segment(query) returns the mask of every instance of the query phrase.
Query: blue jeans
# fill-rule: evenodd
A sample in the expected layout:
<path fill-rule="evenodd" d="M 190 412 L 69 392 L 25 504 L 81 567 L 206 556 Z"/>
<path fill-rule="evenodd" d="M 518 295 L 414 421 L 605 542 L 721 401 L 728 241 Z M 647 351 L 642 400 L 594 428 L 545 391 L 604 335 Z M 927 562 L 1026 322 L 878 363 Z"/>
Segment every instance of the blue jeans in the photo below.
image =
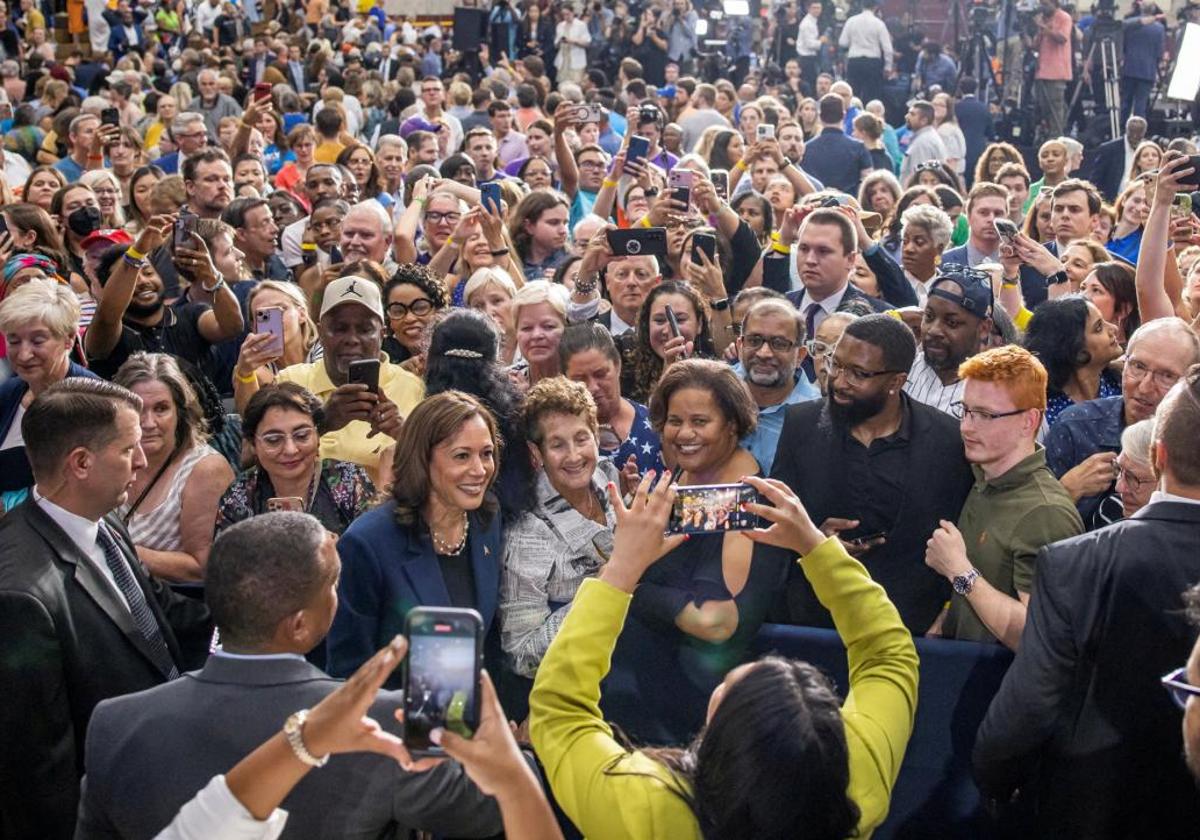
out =
<path fill-rule="evenodd" d="M 1120 78 L 1121 122 L 1122 126 L 1131 115 L 1145 117 L 1147 113 L 1153 81 L 1148 80 L 1124 77 Z"/>

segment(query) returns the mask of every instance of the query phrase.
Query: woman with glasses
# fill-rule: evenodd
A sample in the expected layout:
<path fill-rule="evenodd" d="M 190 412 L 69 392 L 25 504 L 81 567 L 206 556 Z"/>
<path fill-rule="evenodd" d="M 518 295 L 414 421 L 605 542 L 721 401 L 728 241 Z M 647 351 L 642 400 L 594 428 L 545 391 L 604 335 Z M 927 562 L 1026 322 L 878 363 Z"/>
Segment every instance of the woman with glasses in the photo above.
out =
<path fill-rule="evenodd" d="M 125 221 L 120 181 L 112 171 L 107 169 L 99 169 L 86 171 L 79 179 L 80 184 L 90 187 L 95 195 L 102 215 L 100 227 L 108 229 L 119 229 L 124 227 Z"/>
<path fill-rule="evenodd" d="M 515 258 L 513 245 L 501 213 L 494 208 L 478 206 L 470 209 L 459 217 L 451 236 L 447 237 L 440 248 L 429 262 L 430 270 L 442 277 L 449 292 L 449 304 L 455 306 L 464 306 L 466 281 L 477 271 L 494 266 L 505 271 L 519 287 L 525 282 L 520 261 Z"/>
<path fill-rule="evenodd" d="M 1065 297 L 1046 301 L 1037 307 L 1026 331 L 1024 346 L 1038 357 L 1048 372 L 1048 400 L 1045 420 L 1047 425 L 1053 425 L 1063 410 L 1073 404 L 1104 397 L 1121 395 L 1120 377 L 1108 367 L 1123 353 L 1117 338 L 1117 326 L 1105 321 L 1097 307 L 1080 295 L 1070 295 Z"/>
<path fill-rule="evenodd" d="M 1119 496 L 1124 518 L 1130 518 L 1149 503 L 1151 495 L 1159 483 L 1150 460 L 1154 425 L 1152 417 L 1127 426 L 1121 433 L 1121 452 L 1116 459 L 1116 491 Z"/>
<path fill-rule="evenodd" d="M 387 318 L 387 334 L 381 347 L 393 363 L 411 363 L 407 366 L 419 375 L 423 372 L 425 351 L 428 345 L 428 330 L 437 313 L 447 306 L 446 286 L 425 267 L 415 264 L 403 264 L 384 287 L 384 299 Z"/>
<path fill-rule="evenodd" d="M 323 406 L 313 394 L 297 384 L 287 382 L 263 386 L 250 400 L 243 413 L 243 434 L 254 464 L 237 477 L 221 497 L 217 507 L 216 534 L 242 520 L 275 510 L 299 510 L 316 517 L 329 532 L 340 534 L 359 516 L 368 510 L 375 498 L 375 489 L 365 469 L 353 463 L 319 458 L 320 436 L 315 422 Z"/>

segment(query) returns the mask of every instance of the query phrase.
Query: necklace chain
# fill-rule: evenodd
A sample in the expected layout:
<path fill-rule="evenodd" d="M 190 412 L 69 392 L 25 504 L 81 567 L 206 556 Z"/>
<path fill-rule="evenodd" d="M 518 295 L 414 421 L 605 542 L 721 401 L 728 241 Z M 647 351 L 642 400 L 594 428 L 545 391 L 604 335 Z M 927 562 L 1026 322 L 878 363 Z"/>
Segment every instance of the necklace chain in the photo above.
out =
<path fill-rule="evenodd" d="M 430 529 L 430 534 L 436 553 L 443 555 L 454 555 L 460 553 L 464 548 L 467 541 L 469 530 L 469 520 L 465 510 L 462 513 L 462 536 L 456 544 L 449 543 L 441 538 L 431 526 Z"/>

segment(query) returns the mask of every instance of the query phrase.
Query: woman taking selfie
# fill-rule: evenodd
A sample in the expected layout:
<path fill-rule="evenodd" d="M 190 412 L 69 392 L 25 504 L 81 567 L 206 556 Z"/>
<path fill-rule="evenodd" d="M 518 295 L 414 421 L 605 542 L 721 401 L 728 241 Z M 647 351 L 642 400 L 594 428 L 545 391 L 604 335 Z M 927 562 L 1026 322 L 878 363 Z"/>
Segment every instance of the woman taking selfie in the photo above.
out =
<path fill-rule="evenodd" d="M 675 281 L 665 281 L 652 289 L 643 302 L 634 336 L 633 363 L 632 375 L 623 388 L 623 393 L 636 402 L 647 403 L 665 370 L 673 363 L 692 356 L 711 358 L 716 355 L 706 309 L 698 293 L 688 284 Z M 679 333 L 674 335 L 671 322 L 666 313 L 668 306 L 672 310 Z"/>
<path fill-rule="evenodd" d="M 768 606 L 786 577 L 785 564 L 773 558 L 753 558 L 753 544 L 720 522 L 708 533 L 692 533 L 687 541 L 661 559 L 644 578 L 630 611 L 631 620 L 613 658 L 614 681 L 604 710 L 639 740 L 658 742 L 687 738 L 701 726 L 708 695 L 742 656 L 763 621 Z M 650 401 L 650 419 L 662 442 L 664 460 L 679 470 L 678 486 L 738 483 L 742 477 L 760 472 L 755 457 L 738 442 L 756 427 L 758 410 L 746 387 L 727 364 L 712 360 L 688 359 L 669 366 Z M 654 731 L 637 731 L 641 721 L 653 721 Z M 716 518 L 723 510 L 715 506 L 703 512 Z"/>
<path fill-rule="evenodd" d="M 612 552 L 612 529 L 615 523 L 606 490 L 607 483 L 619 480 L 614 466 L 599 456 L 596 406 L 584 386 L 556 376 L 533 387 L 525 398 L 524 427 L 535 469 L 535 506 L 506 530 L 499 608 L 502 648 L 513 673 L 531 679 L 570 607 L 570 603 L 582 580 L 595 574 Z"/>
<path fill-rule="evenodd" d="M 342 561 L 338 609 L 328 636 L 328 672 L 348 677 L 378 649 L 404 630 L 405 616 L 413 606 L 471 607 L 483 616 L 485 634 L 495 616 L 499 586 L 501 553 L 500 522 L 491 488 L 496 476 L 499 445 L 494 419 L 478 400 L 463 393 L 451 391 L 425 398 L 408 416 L 395 448 L 395 476 L 391 500 L 359 517 L 341 537 L 337 548 Z M 396 688 L 400 682 L 397 675 L 388 684 Z"/>
<path fill-rule="evenodd" d="M 294 284 L 265 280 L 258 283 L 248 296 L 246 308 L 250 314 L 249 332 L 241 346 L 234 370 L 233 381 L 235 404 L 239 411 L 243 411 L 258 387 L 274 382 L 277 372 L 289 366 L 317 360 L 313 350 L 319 350 L 316 327 L 310 317 L 302 292 Z M 273 310 L 279 310 L 278 321 L 282 326 L 283 341 L 281 351 L 277 335 L 263 330 L 263 317 L 274 322 Z"/>
<path fill-rule="evenodd" d="M 318 458 L 320 438 L 316 424 L 323 405 L 313 394 L 295 383 L 265 385 L 252 397 L 243 413 L 243 434 L 253 456 L 254 465 L 237 477 L 221 497 L 217 511 L 216 535 L 236 522 L 283 507 L 305 512 L 317 518 L 326 530 L 339 535 L 374 503 L 375 489 L 364 468 L 348 462 Z"/>
<path fill-rule="evenodd" d="M 163 353 L 138 353 L 131 355 L 118 370 L 112 381 L 136 393 L 143 401 L 141 416 L 141 446 L 146 458 L 146 467 L 138 471 L 125 503 L 117 511 L 128 528 L 142 563 L 156 576 L 175 582 L 201 582 L 213 537 L 213 512 L 234 475 L 226 459 L 208 444 L 203 412 L 197 395 L 173 357 Z"/>

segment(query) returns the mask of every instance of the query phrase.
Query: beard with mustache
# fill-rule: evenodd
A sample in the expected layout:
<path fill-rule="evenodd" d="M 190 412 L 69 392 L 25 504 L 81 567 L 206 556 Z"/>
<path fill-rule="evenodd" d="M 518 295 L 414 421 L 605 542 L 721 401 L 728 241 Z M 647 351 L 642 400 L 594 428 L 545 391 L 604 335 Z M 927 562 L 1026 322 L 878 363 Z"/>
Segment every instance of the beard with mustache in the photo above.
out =
<path fill-rule="evenodd" d="M 162 309 L 165 296 L 165 292 L 161 290 L 157 293 L 156 299 L 154 303 L 145 305 L 139 304 L 132 301 L 127 305 L 126 314 L 136 318 L 146 318 L 155 315 Z"/>
<path fill-rule="evenodd" d="M 885 392 L 878 395 L 858 397 L 853 399 L 849 404 L 840 404 L 833 398 L 832 391 L 827 398 L 830 413 L 835 421 L 851 426 L 855 426 L 878 415 L 885 408 L 889 395 Z"/>

